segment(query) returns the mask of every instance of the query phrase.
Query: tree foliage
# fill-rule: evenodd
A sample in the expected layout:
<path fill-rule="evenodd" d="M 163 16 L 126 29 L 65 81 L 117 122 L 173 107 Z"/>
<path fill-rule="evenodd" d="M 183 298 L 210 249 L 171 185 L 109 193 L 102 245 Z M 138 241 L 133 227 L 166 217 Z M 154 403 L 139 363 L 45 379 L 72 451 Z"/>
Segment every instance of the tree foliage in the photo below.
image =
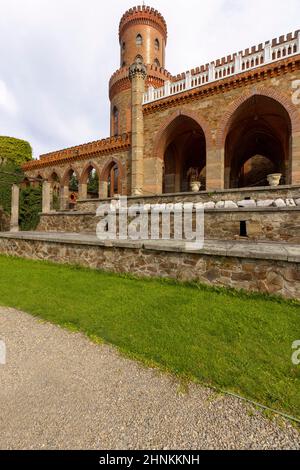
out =
<path fill-rule="evenodd" d="M 23 140 L 18 139 L 11 137 L 0 136 L 0 167 L 4 164 L 13 163 L 17 165 L 20 165 L 32 159 L 32 149 L 29 143 Z"/>
<path fill-rule="evenodd" d="M 37 187 L 25 188 L 21 190 L 20 195 L 20 210 L 19 219 L 20 229 L 23 231 L 28 231 L 35 230 L 39 222 L 39 214 L 42 210 L 42 186 Z"/>

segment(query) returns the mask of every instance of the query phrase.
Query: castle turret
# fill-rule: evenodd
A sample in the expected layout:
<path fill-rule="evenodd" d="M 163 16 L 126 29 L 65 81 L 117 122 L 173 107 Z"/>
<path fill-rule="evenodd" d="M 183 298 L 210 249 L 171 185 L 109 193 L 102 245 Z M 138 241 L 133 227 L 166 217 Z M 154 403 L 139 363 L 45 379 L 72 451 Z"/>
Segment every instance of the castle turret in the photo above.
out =
<path fill-rule="evenodd" d="M 129 77 L 129 69 L 133 63 L 137 62 L 142 63 L 146 66 L 147 76 L 145 83 L 145 90 L 150 85 L 156 88 L 162 86 L 166 80 L 170 80 L 170 74 L 164 69 L 165 65 L 165 51 L 167 39 L 167 25 L 162 15 L 156 10 L 147 6 L 138 6 L 127 11 L 123 16 L 120 22 L 119 29 L 120 55 L 120 67 L 111 78 L 109 86 L 109 92 L 111 104 L 111 134 L 112 136 L 131 131 L 132 118 L 131 115 L 131 81 Z"/>

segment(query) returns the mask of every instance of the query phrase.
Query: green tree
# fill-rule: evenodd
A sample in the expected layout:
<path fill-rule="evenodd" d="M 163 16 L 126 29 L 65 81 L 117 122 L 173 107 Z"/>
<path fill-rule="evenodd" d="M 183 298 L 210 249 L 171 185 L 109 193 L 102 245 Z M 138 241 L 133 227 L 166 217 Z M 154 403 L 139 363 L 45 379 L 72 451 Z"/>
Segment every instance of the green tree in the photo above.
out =
<path fill-rule="evenodd" d="M 32 149 L 29 143 L 23 140 L 18 139 L 12 137 L 0 136 L 0 166 L 9 163 L 13 163 L 20 166 L 22 164 L 32 159 Z"/>

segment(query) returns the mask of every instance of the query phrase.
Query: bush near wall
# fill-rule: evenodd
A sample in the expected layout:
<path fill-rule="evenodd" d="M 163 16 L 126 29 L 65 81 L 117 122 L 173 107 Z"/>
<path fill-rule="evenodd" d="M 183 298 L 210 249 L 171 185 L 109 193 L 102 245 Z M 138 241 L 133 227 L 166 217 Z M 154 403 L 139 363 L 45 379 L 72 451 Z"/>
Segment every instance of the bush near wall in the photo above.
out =
<path fill-rule="evenodd" d="M 20 208 L 19 223 L 21 231 L 28 231 L 35 230 L 39 222 L 39 214 L 42 210 L 42 186 L 37 187 L 25 188 L 20 191 Z"/>
<path fill-rule="evenodd" d="M 0 165 L 0 205 L 3 209 L 5 213 L 10 214 L 11 208 L 11 188 L 13 184 L 20 184 L 24 178 L 24 174 L 22 170 L 18 165 L 13 162 L 7 162 L 7 163 Z"/>

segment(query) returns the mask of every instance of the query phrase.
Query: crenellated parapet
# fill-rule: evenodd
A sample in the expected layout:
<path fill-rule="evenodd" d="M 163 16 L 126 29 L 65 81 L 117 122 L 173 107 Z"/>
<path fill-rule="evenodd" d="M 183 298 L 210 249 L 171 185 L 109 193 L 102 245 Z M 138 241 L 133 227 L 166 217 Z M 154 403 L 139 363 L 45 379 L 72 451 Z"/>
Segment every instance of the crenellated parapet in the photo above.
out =
<path fill-rule="evenodd" d="M 57 164 L 80 161 L 96 155 L 98 156 L 110 154 L 130 149 L 131 143 L 131 134 L 127 133 L 116 137 L 112 137 L 76 146 L 42 155 L 41 155 L 39 160 L 35 160 L 25 163 L 22 167 L 23 171 L 28 171 L 46 167 Z"/>
<path fill-rule="evenodd" d="M 165 20 L 163 16 L 156 9 L 144 5 L 140 6 L 134 7 L 125 12 L 125 13 L 121 19 L 119 27 L 119 37 L 121 41 L 125 31 L 127 28 L 133 25 L 140 24 L 151 26 L 157 29 L 164 37 L 165 41 L 167 40 L 167 25 Z"/>

